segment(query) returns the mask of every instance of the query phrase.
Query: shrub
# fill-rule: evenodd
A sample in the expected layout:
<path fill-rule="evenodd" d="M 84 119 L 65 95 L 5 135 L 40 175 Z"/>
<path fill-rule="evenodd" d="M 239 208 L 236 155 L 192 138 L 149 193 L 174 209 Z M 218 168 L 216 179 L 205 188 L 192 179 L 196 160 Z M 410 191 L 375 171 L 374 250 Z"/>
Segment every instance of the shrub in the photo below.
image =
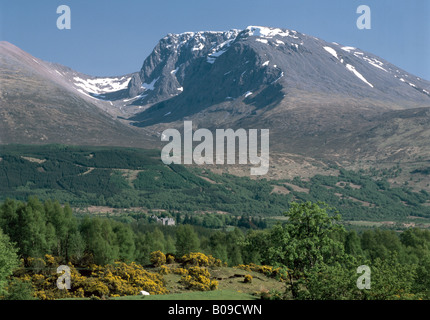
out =
<path fill-rule="evenodd" d="M 107 285 L 102 281 L 98 279 L 94 278 L 88 278 L 85 282 L 83 288 L 84 292 L 88 295 L 92 296 L 101 297 L 108 295 L 110 291 L 108 285 Z"/>
<path fill-rule="evenodd" d="M 161 274 L 149 272 L 143 269 L 143 267 L 133 262 L 130 265 L 122 262 L 115 262 L 114 264 L 105 266 L 103 275 L 101 276 L 104 281 L 110 282 L 111 285 L 110 290 L 110 294 L 129 295 L 136 295 L 143 290 L 148 292 L 152 295 L 169 293 L 168 291 L 164 286 L 163 279 Z"/>
<path fill-rule="evenodd" d="M 284 300 L 285 298 L 283 294 L 283 293 L 273 289 L 269 291 L 266 289 L 264 289 L 260 291 L 254 293 L 254 295 L 259 297 L 262 300 Z"/>
<path fill-rule="evenodd" d="M 160 251 L 156 251 L 151 253 L 151 257 L 150 260 L 152 264 L 156 267 L 158 267 L 165 264 L 166 262 L 166 256 Z"/>
<path fill-rule="evenodd" d="M 263 266 L 250 263 L 252 264 L 247 265 L 243 265 L 243 264 L 236 266 L 235 268 L 241 269 L 247 271 L 253 271 L 261 273 L 269 277 L 277 278 L 281 281 L 285 281 L 287 278 L 287 274 L 286 270 L 283 269 L 278 267 L 279 268 L 274 268 L 271 266 L 263 265 Z"/>
<path fill-rule="evenodd" d="M 251 283 L 253 278 L 251 275 L 247 274 L 248 275 L 245 275 L 244 279 L 244 283 Z"/>
<path fill-rule="evenodd" d="M 30 281 L 26 280 L 14 279 L 9 283 L 7 290 L 7 294 L 5 297 L 6 300 L 31 300 L 35 299 L 33 293 L 33 289 L 31 285 Z"/>
<path fill-rule="evenodd" d="M 177 267 L 179 268 L 177 268 L 172 269 L 172 271 L 174 274 L 183 275 L 181 276 L 188 275 L 188 271 L 187 269 L 181 268 Z"/>
<path fill-rule="evenodd" d="M 84 276 L 70 263 L 69 264 L 71 275 L 71 290 L 58 290 L 56 282 L 60 275 L 56 273 L 56 269 L 57 265 L 52 265 L 57 259 L 53 260 L 51 256 L 46 256 L 46 261 L 34 259 L 29 259 L 30 264 L 36 262 L 39 266 L 46 265 L 41 269 L 30 269 L 20 268 L 14 274 L 14 278 L 18 281 L 25 281 L 29 283 L 33 289 L 34 293 L 34 297 L 44 300 L 51 300 L 61 298 L 70 298 L 97 297 L 101 298 L 111 296 L 138 295 L 141 290 L 147 291 L 152 295 L 169 293 L 164 284 L 163 279 L 161 274 L 146 271 L 142 266 L 133 262 L 129 264 L 118 262 L 104 266 L 94 265 L 90 265 Z"/>
<path fill-rule="evenodd" d="M 169 264 L 173 264 L 175 261 L 175 257 L 171 254 L 167 254 L 166 257 L 166 263 Z"/>
<path fill-rule="evenodd" d="M 188 275 L 183 275 L 180 281 L 187 289 L 203 291 L 216 290 L 218 287 L 218 281 L 215 280 L 211 281 L 210 278 L 210 274 L 207 269 L 202 267 L 195 266 L 188 269 Z"/>
<path fill-rule="evenodd" d="M 194 267 L 190 267 L 188 270 L 189 275 L 197 278 L 197 277 L 201 276 L 209 278 L 210 277 L 210 273 L 209 272 L 206 268 L 196 266 Z"/>
<path fill-rule="evenodd" d="M 160 267 L 160 271 L 159 272 L 160 274 L 165 275 L 170 273 L 170 269 L 167 267 L 163 265 L 163 266 Z"/>
<path fill-rule="evenodd" d="M 184 255 L 182 258 L 183 265 L 187 267 L 192 266 L 208 266 L 209 264 L 209 260 L 207 256 L 205 254 L 197 252 L 191 252 L 191 253 Z"/>
<path fill-rule="evenodd" d="M 222 266 L 222 261 L 219 259 L 214 258 L 213 256 L 209 255 L 208 256 L 202 253 L 198 252 L 192 252 L 188 254 L 187 254 L 182 257 L 182 262 L 185 267 L 190 266 L 210 267 L 219 266 L 217 267 Z"/>

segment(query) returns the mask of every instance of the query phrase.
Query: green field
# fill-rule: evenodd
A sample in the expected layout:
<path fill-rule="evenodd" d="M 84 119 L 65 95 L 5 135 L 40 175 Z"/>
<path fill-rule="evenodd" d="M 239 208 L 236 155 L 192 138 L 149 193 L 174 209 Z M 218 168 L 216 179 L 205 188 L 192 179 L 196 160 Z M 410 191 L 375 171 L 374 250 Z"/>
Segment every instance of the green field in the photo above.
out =
<path fill-rule="evenodd" d="M 111 299 L 113 300 L 254 300 L 258 298 L 249 294 L 235 291 L 225 290 L 215 290 L 217 291 L 201 292 L 191 291 L 187 292 L 171 294 L 164 295 L 142 296 L 127 296 L 116 298 Z"/>

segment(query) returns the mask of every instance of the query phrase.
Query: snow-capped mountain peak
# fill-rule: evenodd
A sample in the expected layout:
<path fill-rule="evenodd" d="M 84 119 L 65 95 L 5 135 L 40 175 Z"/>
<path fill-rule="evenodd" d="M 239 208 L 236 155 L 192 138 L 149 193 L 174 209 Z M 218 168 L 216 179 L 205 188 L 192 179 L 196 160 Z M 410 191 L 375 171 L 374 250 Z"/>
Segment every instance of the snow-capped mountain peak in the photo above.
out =
<path fill-rule="evenodd" d="M 300 88 L 305 91 L 341 94 L 357 97 L 366 97 L 374 99 L 388 99 L 394 102 L 415 97 L 419 100 L 428 99 L 430 90 L 428 84 L 391 64 L 383 59 L 354 47 L 326 41 L 289 29 L 250 25 L 243 30 L 185 32 L 168 34 L 160 40 L 151 53 L 144 61 L 140 71 L 127 76 L 108 78 L 98 78 L 72 77 L 77 91 L 95 98 L 107 101 L 130 114 L 143 111 L 155 104 L 170 100 L 180 96 L 189 97 L 188 104 L 196 98 L 196 108 L 203 108 L 209 100 L 215 104 L 223 101 L 248 100 L 252 98 L 263 101 L 279 101 L 292 88 Z M 163 110 L 163 119 L 178 114 L 173 110 Z M 393 94 L 388 94 L 394 87 L 397 98 L 393 98 Z M 268 91 L 263 91 L 266 86 L 273 88 Z M 264 96 L 257 97 L 259 92 L 264 92 Z M 272 97 L 266 96 L 270 90 Z"/>
<path fill-rule="evenodd" d="M 290 34 L 294 34 L 297 32 L 295 31 L 291 31 L 286 29 L 274 28 L 259 26 L 249 26 L 243 31 L 249 36 L 255 36 L 267 38 L 272 38 L 276 36 L 285 37 L 290 36 Z"/>

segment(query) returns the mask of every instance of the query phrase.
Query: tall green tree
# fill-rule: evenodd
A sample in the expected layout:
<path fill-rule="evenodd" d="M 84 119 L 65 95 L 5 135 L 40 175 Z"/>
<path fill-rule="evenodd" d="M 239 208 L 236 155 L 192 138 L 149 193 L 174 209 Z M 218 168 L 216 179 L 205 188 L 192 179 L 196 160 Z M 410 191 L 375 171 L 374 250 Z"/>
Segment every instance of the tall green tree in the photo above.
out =
<path fill-rule="evenodd" d="M 235 266 L 243 263 L 242 252 L 242 246 L 244 239 L 243 233 L 237 228 L 236 227 L 233 231 L 226 234 L 226 244 L 228 259 L 227 261 L 230 266 Z"/>
<path fill-rule="evenodd" d="M 7 282 L 7 278 L 11 275 L 15 268 L 17 268 L 19 264 L 17 253 L 17 248 L 10 242 L 10 238 L 0 229 L 0 295 L 4 294 L 5 286 Z"/>
<path fill-rule="evenodd" d="M 94 263 L 101 265 L 112 263 L 119 258 L 119 247 L 117 244 L 117 240 L 111 224 L 109 220 L 105 218 L 93 218 L 85 217 L 80 226 L 80 230 L 86 244 L 86 251 L 93 255 Z"/>
<path fill-rule="evenodd" d="M 0 227 L 3 231 L 3 232 L 16 241 L 19 237 L 19 233 L 17 229 L 18 221 L 18 216 L 17 211 L 18 203 L 14 200 L 10 199 L 6 199 L 2 204 L 0 208 Z"/>
<path fill-rule="evenodd" d="M 413 292 L 416 294 L 422 294 L 424 298 L 429 299 L 430 297 L 430 252 L 428 252 L 422 256 L 416 268 L 416 274 L 413 286 Z"/>
<path fill-rule="evenodd" d="M 242 258 L 244 263 L 269 264 L 273 264 L 272 255 L 269 256 L 267 249 L 273 245 L 270 242 L 270 231 L 261 231 L 251 230 L 246 234 L 245 238 L 241 244 L 242 250 Z"/>
<path fill-rule="evenodd" d="M 287 223 L 283 225 L 279 224 L 274 227 L 271 231 L 269 237 L 268 257 L 271 264 L 284 266 L 288 268 L 289 284 L 288 288 L 294 299 L 298 296 L 300 285 L 300 281 L 317 265 L 338 263 L 346 260 L 343 243 L 339 240 L 335 240 L 332 235 L 345 229 L 337 223 L 340 218 L 336 211 L 323 203 L 316 203 L 306 202 L 304 203 L 292 203 L 289 211 L 285 213 L 288 219 Z"/>
<path fill-rule="evenodd" d="M 408 265 L 399 263 L 397 253 L 393 252 L 390 252 L 388 258 L 384 259 L 378 258 L 370 265 L 371 271 L 371 289 L 362 291 L 365 296 L 363 299 L 372 300 L 401 300 L 422 298 L 422 294 L 420 293 L 416 295 L 413 293 L 414 281 L 417 276 L 417 266 L 413 264 Z"/>
<path fill-rule="evenodd" d="M 46 254 L 51 252 L 54 245 L 55 235 L 53 225 L 47 222 L 47 221 L 43 205 L 37 198 L 32 197 L 25 203 L 20 203 L 18 206 L 16 211 L 18 216 L 16 228 L 14 232 L 15 236 L 12 240 L 17 243 L 20 253 L 24 257 L 42 257 Z"/>
<path fill-rule="evenodd" d="M 150 238 L 151 248 L 151 252 L 156 251 L 166 252 L 165 242 L 166 242 L 164 234 L 158 227 L 156 227 L 153 232 L 152 232 L 148 235 Z"/>
<path fill-rule="evenodd" d="M 363 253 L 360 242 L 360 238 L 355 230 L 351 231 L 349 231 L 345 236 L 345 249 L 346 253 L 356 256 L 362 255 Z"/>
<path fill-rule="evenodd" d="M 300 281 L 303 286 L 307 290 L 299 290 L 295 299 L 322 300 L 359 300 L 364 299 L 364 291 L 357 288 L 357 279 L 359 276 L 356 272 L 357 268 L 357 264 L 353 259 L 344 264 L 336 263 L 330 265 L 323 263 L 319 263 L 312 268 L 306 271 L 306 277 Z"/>
<path fill-rule="evenodd" d="M 129 225 L 124 224 L 119 222 L 114 224 L 113 230 L 116 236 L 117 244 L 119 248 L 119 258 L 121 261 L 128 262 L 134 260 L 135 254 L 135 236 Z"/>
<path fill-rule="evenodd" d="M 197 234 L 194 230 L 192 226 L 188 225 L 181 225 L 177 227 L 176 234 L 176 256 L 181 257 L 187 253 L 199 251 L 200 247 L 200 242 Z"/>

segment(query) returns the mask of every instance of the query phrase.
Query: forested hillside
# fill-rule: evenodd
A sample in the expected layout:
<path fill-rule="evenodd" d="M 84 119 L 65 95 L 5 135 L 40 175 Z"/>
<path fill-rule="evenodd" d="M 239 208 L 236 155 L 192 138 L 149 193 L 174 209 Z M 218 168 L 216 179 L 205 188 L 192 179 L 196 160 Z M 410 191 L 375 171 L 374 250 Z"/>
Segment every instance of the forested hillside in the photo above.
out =
<path fill-rule="evenodd" d="M 430 218 L 430 195 L 424 190 L 416 192 L 407 186 L 393 187 L 386 180 L 400 169 L 396 167 L 379 176 L 371 172 L 356 172 L 339 169 L 339 174 L 335 176 L 316 175 L 307 181 L 298 177 L 292 180 L 257 180 L 225 174 L 221 175 L 198 167 L 188 167 L 177 165 L 166 166 L 160 161 L 159 151 L 122 148 L 78 147 L 59 145 L 47 145 L 45 146 L 0 146 L 0 200 L 8 198 L 26 201 L 29 196 L 36 196 L 42 200 L 55 199 L 62 203 L 69 203 L 71 207 L 105 206 L 115 208 L 129 208 L 160 209 L 183 213 L 208 212 L 223 212 L 239 216 L 246 215 L 265 217 L 279 216 L 288 208 L 291 201 L 323 201 L 337 208 L 346 220 L 387 220 L 404 221 L 411 217 Z"/>

